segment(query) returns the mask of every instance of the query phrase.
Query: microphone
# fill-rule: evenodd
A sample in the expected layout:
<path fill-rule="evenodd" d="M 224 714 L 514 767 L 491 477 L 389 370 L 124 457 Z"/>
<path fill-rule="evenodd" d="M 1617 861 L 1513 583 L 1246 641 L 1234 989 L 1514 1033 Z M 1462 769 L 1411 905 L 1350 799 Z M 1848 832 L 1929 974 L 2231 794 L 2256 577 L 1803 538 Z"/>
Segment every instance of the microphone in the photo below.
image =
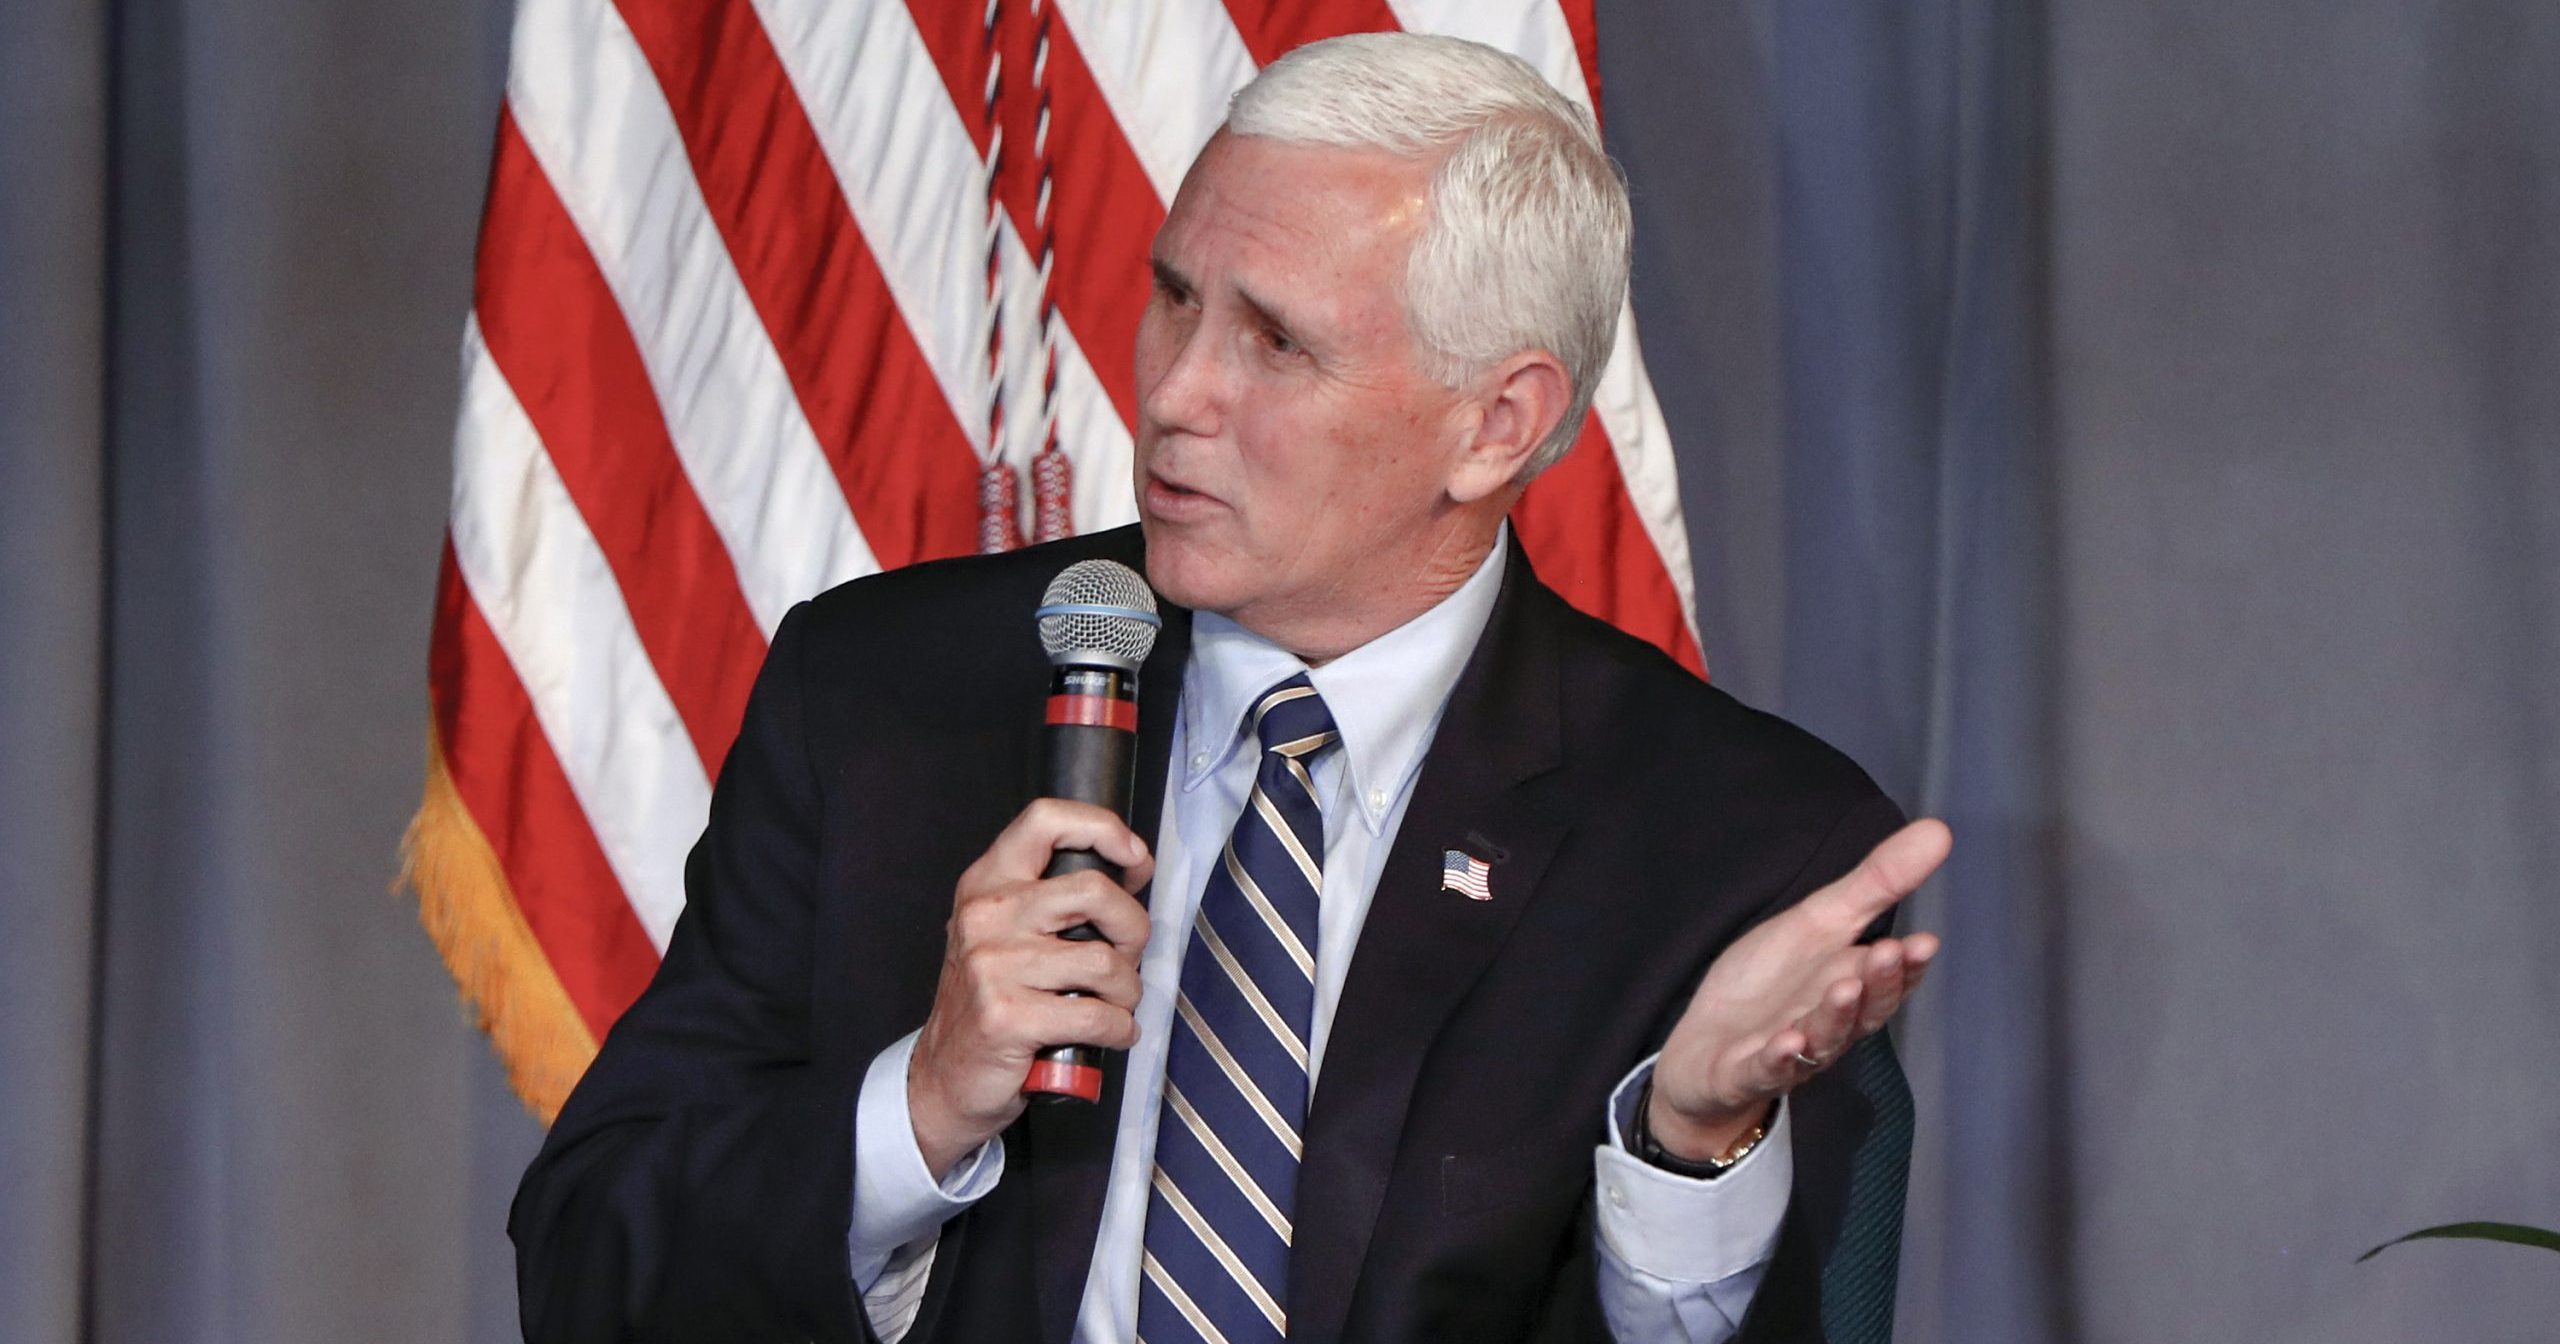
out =
<path fill-rule="evenodd" d="M 1139 574 L 1119 562 L 1092 558 L 1066 567 L 1049 585 L 1035 614 L 1042 643 L 1052 666 L 1043 735 L 1042 795 L 1099 805 L 1128 820 L 1136 756 L 1138 671 L 1153 647 L 1161 623 L 1152 591 Z M 1099 1101 L 1102 1087 L 1101 1047 L 1062 1044 L 1039 1052 L 1024 1083 L 1024 1093 L 1039 1101 Z M 1119 880 L 1120 869 L 1090 850 L 1057 850 L 1044 871 L 1046 878 L 1092 869 Z M 1059 934 L 1074 941 L 1099 940 L 1101 933 L 1088 922 Z"/>

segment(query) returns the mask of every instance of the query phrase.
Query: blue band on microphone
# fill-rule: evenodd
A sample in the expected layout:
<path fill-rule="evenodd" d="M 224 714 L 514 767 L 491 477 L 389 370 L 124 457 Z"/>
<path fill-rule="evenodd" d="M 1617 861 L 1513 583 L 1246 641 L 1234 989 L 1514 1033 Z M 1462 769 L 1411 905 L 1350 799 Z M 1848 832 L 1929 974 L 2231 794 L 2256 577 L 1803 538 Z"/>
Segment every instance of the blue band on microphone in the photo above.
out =
<path fill-rule="evenodd" d="M 1126 619 L 1139 621 L 1152 628 L 1160 628 L 1162 623 L 1158 612 L 1119 605 L 1077 603 L 1065 603 L 1039 606 L 1034 613 L 1036 620 L 1059 616 L 1093 616 L 1111 619 Z"/>

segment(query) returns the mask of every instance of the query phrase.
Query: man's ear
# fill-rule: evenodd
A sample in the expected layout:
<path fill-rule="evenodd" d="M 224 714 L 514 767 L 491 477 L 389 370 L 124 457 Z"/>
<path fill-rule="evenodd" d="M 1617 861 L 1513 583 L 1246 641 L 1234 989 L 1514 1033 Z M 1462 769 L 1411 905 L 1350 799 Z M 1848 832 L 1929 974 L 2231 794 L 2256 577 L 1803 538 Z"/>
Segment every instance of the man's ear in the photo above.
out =
<path fill-rule="evenodd" d="M 1489 369 L 1476 383 L 1480 417 L 1452 472 L 1448 494 L 1459 503 L 1472 503 L 1513 486 L 1535 451 L 1557 424 L 1570 401 L 1571 382 L 1559 358 L 1541 349 L 1514 354 Z"/>

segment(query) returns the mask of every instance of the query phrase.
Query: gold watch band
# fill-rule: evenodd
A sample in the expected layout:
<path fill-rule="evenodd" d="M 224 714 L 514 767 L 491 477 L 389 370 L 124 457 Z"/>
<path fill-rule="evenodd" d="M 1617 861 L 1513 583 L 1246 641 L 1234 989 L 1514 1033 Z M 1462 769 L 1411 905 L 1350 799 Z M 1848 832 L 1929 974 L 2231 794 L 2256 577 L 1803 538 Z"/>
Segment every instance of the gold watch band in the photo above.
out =
<path fill-rule="evenodd" d="M 1650 1165 L 1693 1179 L 1711 1179 L 1741 1161 L 1765 1139 L 1774 1112 L 1742 1133 L 1719 1154 L 1700 1162 L 1668 1151 L 1651 1132 L 1649 1124 L 1651 1081 L 1648 1077 L 1637 1101 L 1632 1148 L 1636 1155 Z"/>

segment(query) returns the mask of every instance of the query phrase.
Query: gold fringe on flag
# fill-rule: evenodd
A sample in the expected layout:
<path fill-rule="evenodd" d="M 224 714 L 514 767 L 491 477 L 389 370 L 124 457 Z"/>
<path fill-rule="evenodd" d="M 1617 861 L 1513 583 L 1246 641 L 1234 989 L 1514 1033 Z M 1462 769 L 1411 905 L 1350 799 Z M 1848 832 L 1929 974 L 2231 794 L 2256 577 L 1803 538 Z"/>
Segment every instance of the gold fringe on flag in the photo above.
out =
<path fill-rule="evenodd" d="M 496 856 L 452 784 L 439 737 L 431 725 L 428 735 L 428 767 L 423 800 L 402 841 L 399 888 L 416 894 L 421 922 L 438 948 L 478 1026 L 494 1042 L 516 1094 L 547 1127 L 597 1052 L 597 1042 L 572 1004 L 522 914 Z"/>

